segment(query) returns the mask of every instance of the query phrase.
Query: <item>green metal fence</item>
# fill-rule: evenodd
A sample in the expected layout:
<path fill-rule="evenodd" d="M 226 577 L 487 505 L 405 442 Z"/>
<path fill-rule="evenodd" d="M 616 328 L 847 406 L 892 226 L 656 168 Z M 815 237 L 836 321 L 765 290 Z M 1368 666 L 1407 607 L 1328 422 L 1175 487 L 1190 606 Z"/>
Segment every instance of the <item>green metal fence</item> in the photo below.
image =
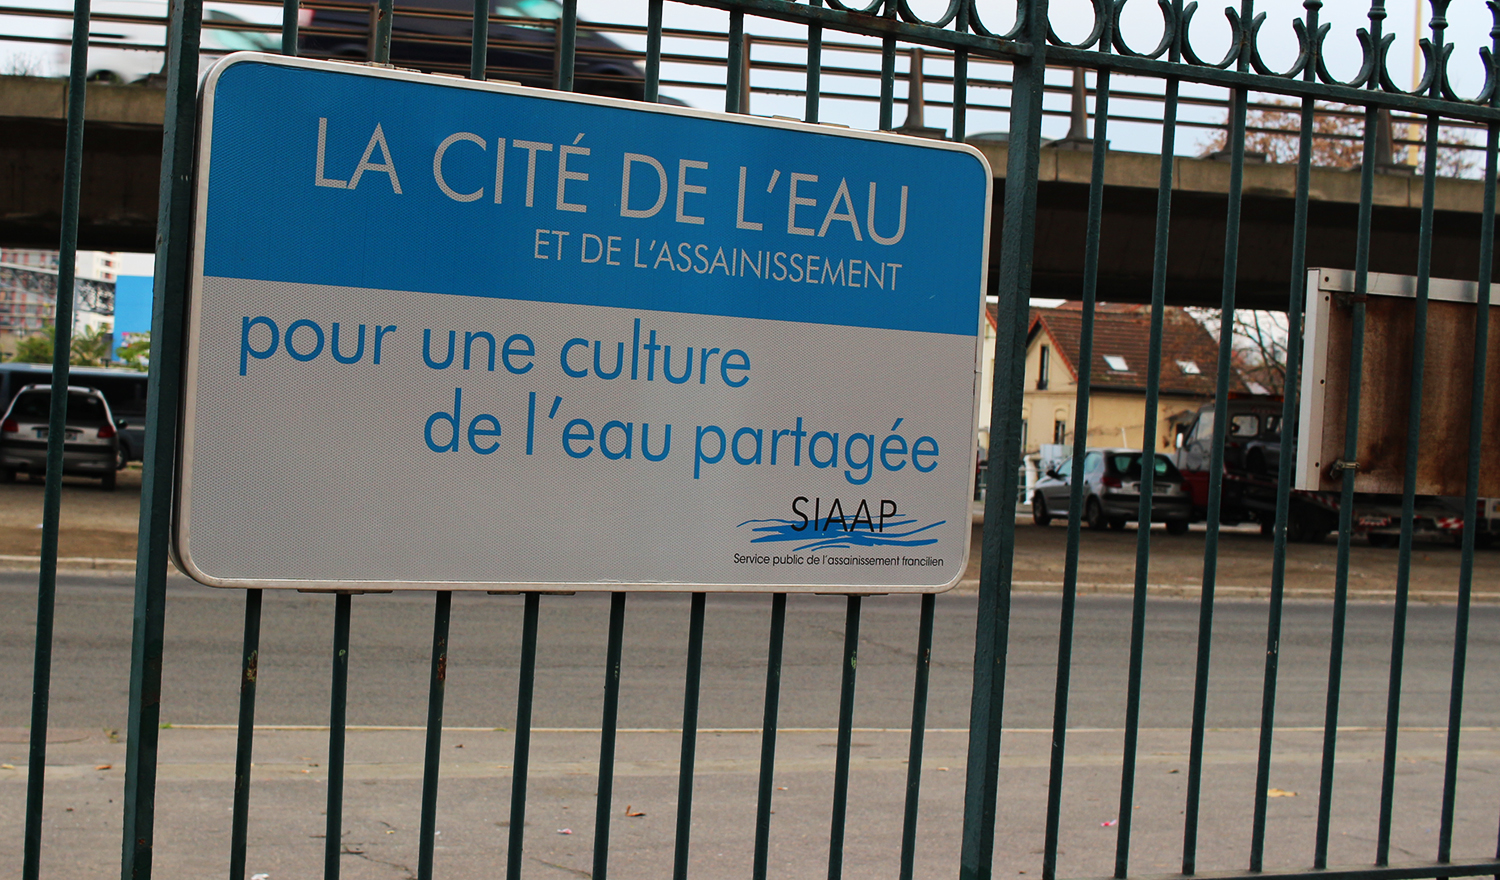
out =
<path fill-rule="evenodd" d="M 1127 0 L 1092 0 L 1092 27 L 1080 43 L 1061 40 L 1049 17 L 1049 0 L 952 0 L 936 20 L 923 20 L 908 0 L 672 0 L 729 12 L 724 109 L 742 113 L 749 93 L 744 38 L 747 16 L 789 22 L 805 30 L 805 120 L 819 121 L 825 33 L 855 34 L 880 40 L 879 127 L 894 127 L 897 51 L 917 46 L 952 54 L 951 138 L 966 136 L 970 61 L 1008 64 L 1009 141 L 996 293 L 999 296 L 991 461 L 1019 461 L 1020 412 L 1043 117 L 1048 65 L 1093 71 L 1095 103 L 1076 422 L 1086 429 L 1113 76 L 1160 82 L 1160 189 L 1155 241 L 1144 437 L 1157 436 L 1169 231 L 1183 85 L 1229 90 L 1229 178 L 1221 325 L 1227 327 L 1235 305 L 1248 112 L 1253 92 L 1300 101 L 1287 374 L 1297 376 L 1316 102 L 1345 104 L 1364 116 L 1350 375 L 1359 377 L 1382 112 L 1399 111 L 1425 120 L 1419 267 L 1405 486 L 1375 847 L 1371 864 L 1333 868 L 1327 864 L 1334 793 L 1356 470 L 1344 468 L 1314 852 L 1306 871 L 1264 873 L 1293 455 L 1281 456 L 1253 808 L 1245 871 L 1214 876 L 1335 877 L 1351 880 L 1500 875 L 1500 856 L 1452 851 L 1476 530 L 1464 530 L 1457 598 L 1439 843 L 1431 862 L 1391 864 L 1398 734 L 1412 552 L 1425 330 L 1440 125 L 1465 124 L 1485 130 L 1484 209 L 1476 247 L 1478 309 L 1475 327 L 1465 522 L 1475 523 L 1481 448 L 1500 121 L 1500 5 L 1491 2 L 1493 47 L 1482 55 L 1487 80 L 1477 97 L 1455 95 L 1449 75 L 1448 0 L 1430 0 L 1430 37 L 1420 87 L 1407 93 L 1393 81 L 1385 2 L 1370 2 L 1360 70 L 1349 82 L 1329 73 L 1322 0 L 1306 0 L 1293 23 L 1299 54 L 1285 72 L 1272 70 L 1262 56 L 1263 18 L 1251 0 L 1229 9 L 1229 53 L 1217 61 L 1203 59 L 1188 30 L 1197 4 L 1157 0 L 1164 24 L 1159 45 L 1143 52 L 1120 33 Z M 172 0 L 155 308 L 133 642 L 122 850 L 122 878 L 151 876 L 169 528 L 180 389 L 202 0 Z M 993 877 L 1013 566 L 1015 467 L 994 468 L 987 494 L 961 851 L 954 854 L 959 877 Z M 39 877 L 66 395 L 53 395 L 39 591 L 23 878 Z M 1181 869 L 1196 874 L 1220 534 L 1226 419 L 1215 420 Z M 1041 876 L 1053 880 L 1057 873 L 1082 523 L 1073 516 L 1068 525 Z M 1131 877 L 1131 826 L 1142 708 L 1150 529 L 1138 530 L 1114 877 Z M 325 877 L 338 877 L 352 595 L 334 599 Z M 262 593 L 247 591 L 229 875 L 244 878 Z M 451 593 L 435 594 L 418 877 L 432 877 Z M 525 596 L 506 877 L 520 878 L 541 595 Z M 784 593 L 772 597 L 753 864 L 756 880 L 767 876 L 786 602 Z M 827 876 L 842 876 L 862 596 L 848 596 Z M 90 0 L 76 0 L 59 290 L 71 289 L 77 223 Z M 609 622 L 593 877 L 606 877 L 626 594 L 613 594 Z M 691 597 L 674 878 L 687 877 L 705 596 Z M 915 643 L 918 644 L 900 876 L 913 876 L 935 601 L 923 596 Z M 662 64 L 663 0 L 646 0 L 646 100 L 657 100 Z M 558 88 L 573 89 L 577 0 L 565 2 L 557 27 Z M 476 0 L 470 77 L 485 77 L 489 19 L 485 0 Z M 58 298 L 55 383 L 67 384 L 71 301 Z M 371 43 L 376 63 L 390 59 L 392 0 L 380 0 Z M 1360 383 L 1352 382 L 1347 410 L 1346 462 L 1358 454 Z M 1283 443 L 1290 450 L 1299 414 L 1295 383 L 1289 383 L 1282 410 Z M 1222 333 L 1217 367 L 1217 400 L 1225 401 L 1230 379 L 1231 341 Z M 286 0 L 281 45 L 298 46 L 297 0 Z M 1143 468 L 1139 522 L 1150 522 L 1153 468 Z M 1085 429 L 1075 430 L 1074 464 L 1082 460 Z M 1004 17 L 1014 27 L 1001 34 L 985 23 Z M 1081 509 L 1081 483 L 1073 484 L 1072 509 Z"/>

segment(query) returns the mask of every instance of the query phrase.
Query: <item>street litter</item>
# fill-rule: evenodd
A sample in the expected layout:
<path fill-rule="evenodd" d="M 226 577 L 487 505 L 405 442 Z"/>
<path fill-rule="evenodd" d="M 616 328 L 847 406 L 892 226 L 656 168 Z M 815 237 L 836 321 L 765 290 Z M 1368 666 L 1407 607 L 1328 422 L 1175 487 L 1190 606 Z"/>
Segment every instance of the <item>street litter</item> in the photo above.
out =
<path fill-rule="evenodd" d="M 634 811 L 631 805 L 627 805 L 623 814 L 627 817 L 642 817 L 646 815 L 644 812 Z"/>
<path fill-rule="evenodd" d="M 574 832 L 568 828 L 563 829 L 558 829 L 556 833 L 566 835 L 570 835 Z"/>
<path fill-rule="evenodd" d="M 1101 827 L 1113 827 L 1117 825 L 1117 819 L 1111 819 L 1101 823 Z"/>
<path fill-rule="evenodd" d="M 1280 797 L 1296 797 L 1297 793 L 1294 791 L 1289 791 L 1276 788 L 1271 788 L 1267 790 L 1267 797 L 1275 798 Z"/>

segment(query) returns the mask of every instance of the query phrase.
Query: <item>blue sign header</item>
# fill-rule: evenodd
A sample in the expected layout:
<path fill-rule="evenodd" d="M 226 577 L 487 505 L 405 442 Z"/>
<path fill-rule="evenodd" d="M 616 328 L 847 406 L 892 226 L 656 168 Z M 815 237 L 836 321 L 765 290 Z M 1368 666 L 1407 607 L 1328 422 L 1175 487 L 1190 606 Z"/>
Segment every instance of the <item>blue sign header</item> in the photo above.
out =
<path fill-rule="evenodd" d="M 974 336 L 979 322 L 991 178 L 985 160 L 972 150 L 777 123 L 409 75 L 348 71 L 250 55 L 233 58 L 210 77 L 206 100 L 210 135 L 202 272 L 208 276 L 629 308 Z"/>

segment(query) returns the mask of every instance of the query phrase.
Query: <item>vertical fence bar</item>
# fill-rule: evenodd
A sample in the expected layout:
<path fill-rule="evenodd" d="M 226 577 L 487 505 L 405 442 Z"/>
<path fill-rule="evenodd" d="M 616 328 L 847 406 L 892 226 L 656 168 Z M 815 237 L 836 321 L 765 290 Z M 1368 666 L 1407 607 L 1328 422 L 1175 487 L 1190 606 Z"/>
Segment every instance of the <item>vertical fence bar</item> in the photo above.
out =
<path fill-rule="evenodd" d="M 770 820 L 773 790 L 777 727 L 779 722 L 779 706 L 781 671 L 784 642 L 787 598 L 785 593 L 773 594 L 769 634 L 765 698 L 756 818 L 756 831 L 753 855 L 752 880 L 767 880 Z"/>
<path fill-rule="evenodd" d="M 1488 127 L 1476 302 L 1474 359 L 1472 379 L 1466 491 L 1464 505 L 1464 528 L 1458 589 L 1444 778 L 1437 861 L 1450 861 L 1467 657 L 1475 545 L 1479 526 L 1478 505 L 1479 477 L 1483 462 L 1482 449 L 1493 272 L 1497 171 L 1497 155 L 1500 151 L 1500 126 L 1492 122 Z M 1500 6 L 1491 6 L 1493 24 L 1491 33 L 1493 57 L 1500 57 Z M 1491 98 L 1491 107 L 1500 104 L 1500 89 Z"/>
<path fill-rule="evenodd" d="M 678 793 L 678 803 L 673 876 L 674 880 L 687 880 L 691 830 L 693 788 L 701 680 L 706 594 L 698 592 L 691 596 L 687 663 L 685 676 L 683 722 Z"/>
<path fill-rule="evenodd" d="M 122 833 L 122 879 L 146 880 L 151 874 L 166 582 L 181 384 L 180 377 L 191 238 L 192 190 L 202 0 L 172 0 L 169 29 L 174 36 L 167 46 L 167 77 L 158 217 L 146 431 L 136 569 Z"/>
<path fill-rule="evenodd" d="M 727 47 L 725 108 L 728 113 L 744 113 L 743 100 L 748 71 L 745 61 L 744 12 L 740 10 L 730 11 Z"/>
<path fill-rule="evenodd" d="M 506 880 L 520 880 L 523 850 L 533 701 L 534 694 L 540 595 L 536 593 L 527 593 L 524 598 L 523 628 L 517 701 L 510 816 L 507 857 Z"/>
<path fill-rule="evenodd" d="M 452 596 L 452 591 L 436 591 L 435 601 L 431 663 L 419 833 L 419 852 L 417 874 L 419 880 L 432 880 L 438 788 L 440 774 L 442 729 L 448 655 L 448 643 Z"/>
<path fill-rule="evenodd" d="M 1128 658 L 1126 717 L 1124 733 L 1120 798 L 1117 819 L 1115 877 L 1125 877 L 1128 865 L 1138 742 L 1147 589 L 1149 570 L 1150 493 L 1146 487 L 1154 484 L 1154 467 L 1145 467 L 1146 446 L 1154 454 L 1154 421 L 1151 435 L 1143 434 L 1143 478 L 1151 474 L 1152 484 L 1142 484 L 1142 501 L 1138 514 L 1137 559 L 1132 601 L 1131 636 Z M 1180 83 L 1175 77 L 1166 81 L 1153 264 L 1152 310 L 1148 360 L 1156 373 L 1156 387 L 1159 391 L 1160 338 L 1164 308 L 1170 238 L 1171 195 L 1175 166 L 1175 142 Z M 1172 63 L 1179 63 L 1185 37 L 1179 26 L 1169 51 Z M 1180 22 L 1183 11 L 1182 0 L 1174 0 L 1174 20 Z M 1157 404 L 1148 398 L 1145 413 L 1154 418 Z"/>
<path fill-rule="evenodd" d="M 327 760 L 328 772 L 328 783 L 324 856 L 324 880 L 338 880 L 340 873 L 347 695 L 349 641 L 352 597 L 347 591 L 336 594 L 333 659 L 331 669 L 329 744 Z"/>
<path fill-rule="evenodd" d="M 961 143 L 965 141 L 966 135 L 969 52 L 964 48 L 954 49 L 953 64 L 952 137 L 954 141 Z M 961 3 L 955 19 L 955 31 L 960 34 L 969 33 L 971 0 Z"/>
<path fill-rule="evenodd" d="M 1048 0 L 1025 0 L 1022 10 L 1027 15 L 1025 41 L 1032 49 L 1030 57 L 1015 60 L 1011 124 L 997 283 L 998 311 L 995 370 L 990 425 L 1003 427 L 998 445 L 992 442 L 991 463 L 999 462 L 997 482 L 986 494 L 985 521 L 977 614 L 960 867 L 960 880 L 987 880 L 992 875 L 1006 660 L 1008 646 L 1018 470 L 1012 465 L 1020 460 L 1020 426 L 1014 414 L 1021 411 L 1025 335 L 1029 309 L 1038 169 L 1047 42 Z"/>
<path fill-rule="evenodd" d="M 1276 703 L 1285 580 L 1287 534 L 1294 456 L 1284 454 L 1279 462 L 1272 560 L 1271 589 L 1268 612 L 1265 662 L 1249 864 L 1250 871 L 1262 871 Z M 1306 283 L 1306 249 L 1315 103 L 1310 97 L 1302 99 L 1291 258 L 1291 274 L 1287 318 L 1286 362 L 1283 383 L 1283 404 L 1281 422 L 1281 449 L 1294 449 L 1299 414 L 1297 377 L 1300 373 L 1302 322 Z M 1322 0 L 1304 0 L 1306 25 L 1316 34 Z M 1309 83 L 1315 81 L 1318 54 L 1315 46 L 1302 78 Z"/>
<path fill-rule="evenodd" d="M 30 725 L 28 731 L 28 768 L 22 875 L 27 880 L 39 877 L 53 644 L 62 475 L 67 415 L 77 237 L 78 233 L 90 12 L 89 0 L 78 0 L 74 7 L 69 79 L 54 338 L 41 545 L 39 567 Z"/>
<path fill-rule="evenodd" d="M 1096 73 L 1096 106 L 1082 289 L 1082 320 L 1080 332 L 1074 423 L 1075 433 L 1072 460 L 1073 473 L 1080 473 L 1087 443 L 1102 216 L 1104 181 L 1107 153 L 1110 72 L 1103 68 Z M 1060 834 L 1060 816 L 1065 759 L 1081 532 L 1081 521 L 1076 515 L 1068 519 L 1054 702 L 1042 868 L 1043 880 L 1055 880 Z M 1081 509 L 1083 480 L 1075 479 L 1070 487 L 1070 511 Z M 1101 52 L 1110 50 L 1110 31 L 1107 24 L 1099 44 Z M 1175 113 L 1175 99 L 1172 95 L 1164 113 Z M 1169 194 L 1170 186 L 1161 191 Z"/>
<path fill-rule="evenodd" d="M 828 876 L 829 880 L 838 880 L 842 877 L 850 759 L 855 694 L 860 616 L 862 596 L 850 594 L 847 598 L 844 654 L 843 659 L 839 723 L 836 748 Z"/>
<path fill-rule="evenodd" d="M 258 679 L 258 659 L 263 592 L 259 589 L 249 589 L 246 594 L 239 710 L 236 743 L 236 758 L 232 813 L 229 880 L 244 880 L 245 874 L 249 795 L 253 755 L 254 720 Z"/>
<path fill-rule="evenodd" d="M 882 40 L 878 126 L 880 131 L 889 131 L 894 127 L 893 114 L 896 50 L 894 37 L 886 36 Z"/>
<path fill-rule="evenodd" d="M 648 16 L 644 100 L 648 102 L 657 102 L 659 95 L 662 42 L 663 12 L 663 0 L 648 0 Z"/>
<path fill-rule="evenodd" d="M 601 740 L 592 879 L 607 880 L 613 777 L 617 735 L 618 708 L 626 592 L 611 593 L 611 602 L 607 650 L 605 687 L 601 728 Z"/>
<path fill-rule="evenodd" d="M 489 0 L 474 0 L 471 42 L 471 50 L 469 78 L 480 81 L 486 80 L 489 34 Z"/>
<path fill-rule="evenodd" d="M 298 55 L 298 38 L 300 4 L 298 0 L 284 0 L 281 37 L 281 54 L 294 57 Z"/>
<path fill-rule="evenodd" d="M 806 122 L 815 123 L 819 121 L 819 111 L 821 80 L 822 52 L 822 25 L 810 24 L 808 28 L 805 96 L 806 100 L 804 118 Z M 809 0 L 809 5 L 815 7 L 823 7 L 823 0 Z"/>
<path fill-rule="evenodd" d="M 1232 92 L 1230 145 L 1231 159 L 1220 319 L 1218 356 L 1203 572 L 1185 814 L 1182 873 L 1195 873 L 1203 764 L 1203 750 L 1210 671 L 1224 472 L 1225 448 L 1228 423 L 1228 403 L 1239 247 L 1239 233 L 1244 171 L 1248 90 L 1241 88 Z M 1242 74 L 1250 69 L 1250 46 L 1242 42 L 1237 65 Z M 1253 16 L 1253 0 L 1242 0 L 1242 16 Z M 1152 366 L 1159 370 L 1160 352 L 1152 354 Z M 1142 483 L 1142 506 L 1145 510 L 1146 482 Z M 1131 806 L 1122 800 L 1122 812 L 1128 812 Z M 1148 418 L 1155 412 L 1148 401 Z"/>
<path fill-rule="evenodd" d="M 1402 524 L 1398 558 L 1380 803 L 1376 865 L 1387 865 L 1389 857 L 1399 726 L 1414 524 L 1417 472 L 1419 465 L 1428 303 L 1432 257 L 1432 242 L 1440 116 L 1431 114 L 1427 122 L 1423 192 L 1417 265 L 1416 294 L 1412 341 L 1412 374 L 1409 392 L 1408 421 L 1402 506 Z M 1442 67 L 1447 0 L 1433 2 L 1430 23 L 1437 67 Z M 1429 97 L 1442 99 L 1442 73 L 1434 78 Z"/>
<path fill-rule="evenodd" d="M 372 34 L 371 61 L 381 64 L 388 64 L 390 60 L 393 20 L 394 13 L 393 6 L 393 0 L 378 0 L 376 7 L 376 17 Z"/>
<path fill-rule="evenodd" d="M 929 687 L 931 654 L 935 612 L 935 594 L 927 593 L 921 597 L 918 644 L 914 680 L 912 722 L 910 739 L 899 880 L 912 880 L 913 875 L 920 800 L 921 766 L 923 755 Z"/>
<path fill-rule="evenodd" d="M 1338 720 L 1342 678 L 1356 471 L 1350 465 L 1357 460 L 1365 321 L 1365 298 L 1368 285 L 1375 167 L 1378 144 L 1378 108 L 1368 104 L 1365 111 L 1359 211 L 1357 222 L 1355 265 L 1355 290 L 1351 302 L 1351 337 L 1345 429 L 1345 446 L 1342 457 L 1339 530 L 1330 643 L 1329 667 L 1314 849 L 1314 868 L 1326 868 L 1330 831 Z M 1369 14 L 1371 36 L 1379 45 L 1386 16 L 1383 0 L 1372 0 Z M 1372 76 L 1366 88 L 1376 90 L 1380 83 Z"/>
<path fill-rule="evenodd" d="M 564 91 L 575 91 L 575 69 L 577 26 L 577 0 L 562 0 L 563 9 L 558 32 L 558 57 L 559 61 L 558 82 L 558 89 Z"/>

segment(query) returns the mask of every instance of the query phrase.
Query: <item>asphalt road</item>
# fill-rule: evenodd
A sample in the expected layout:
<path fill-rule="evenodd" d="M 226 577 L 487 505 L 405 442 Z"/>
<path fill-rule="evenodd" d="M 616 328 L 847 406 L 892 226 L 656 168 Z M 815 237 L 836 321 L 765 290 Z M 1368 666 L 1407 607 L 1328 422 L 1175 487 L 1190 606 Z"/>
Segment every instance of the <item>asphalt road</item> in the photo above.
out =
<path fill-rule="evenodd" d="M 132 582 L 123 576 L 61 575 L 51 710 L 54 727 L 119 729 L 126 720 Z M 241 592 L 208 589 L 174 577 L 169 593 L 162 719 L 173 724 L 231 724 L 236 719 L 238 657 L 244 601 Z M 353 599 L 349 723 L 365 725 L 424 725 L 433 599 L 427 595 L 361 595 Z M 264 607 L 258 721 L 267 724 L 326 724 L 333 599 L 323 594 L 269 593 Z M 511 726 L 519 655 L 521 598 L 460 594 L 454 597 L 446 723 L 461 726 Z M 602 594 L 542 598 L 535 724 L 544 727 L 598 727 L 609 601 Z M 708 727 L 759 728 L 770 598 L 713 595 L 708 599 L 701 724 Z M 664 727 L 679 723 L 688 612 L 685 596 L 643 594 L 628 603 L 622 672 L 621 727 Z M 781 723 L 794 728 L 835 725 L 845 609 L 841 598 L 792 596 L 789 605 Z M 867 598 L 862 624 L 856 725 L 868 727 L 907 727 L 919 605 L 914 597 Z M 1092 596 L 1080 599 L 1070 712 L 1075 727 L 1120 727 L 1123 723 L 1130 602 L 1125 596 Z M 1215 618 L 1210 726 L 1254 727 L 1259 719 L 1266 618 L 1263 601 L 1220 601 Z M 1162 599 L 1149 603 L 1143 714 L 1151 727 L 1189 725 L 1199 608 L 1194 600 Z M 1019 594 L 1013 602 L 1005 726 L 1019 728 L 1051 727 L 1059 599 Z M 1322 725 L 1331 613 L 1326 603 L 1292 601 L 1286 606 L 1278 702 L 1278 725 Z M 1403 724 L 1429 726 L 1446 724 L 1454 614 L 1451 606 L 1420 604 L 1411 607 L 1403 688 Z M 1349 617 L 1341 724 L 1384 725 L 1392 605 L 1353 602 Z M 946 729 L 967 726 L 976 601 L 973 596 L 938 597 L 928 725 Z M 29 712 L 35 573 L 0 572 L 0 703 L 7 726 L 22 725 Z M 1474 607 L 1466 720 L 1472 725 L 1500 726 L 1500 607 Z"/>
<path fill-rule="evenodd" d="M 131 581 L 121 576 L 63 575 L 60 582 L 52 708 L 48 828 L 52 876 L 87 876 L 107 871 L 117 851 L 122 729 L 126 718 Z M 351 732 L 345 877 L 408 877 L 413 859 L 422 734 L 425 718 L 432 601 L 431 595 L 362 595 L 353 599 L 349 723 L 385 729 Z M 236 688 L 243 596 L 173 579 L 169 593 L 164 681 L 159 856 L 163 876 L 199 876 L 224 870 L 233 745 Z M 491 876 L 503 859 L 511 738 L 517 673 L 521 598 L 462 594 L 455 596 L 447 697 L 439 876 Z M 588 877 L 608 603 L 604 596 L 543 597 L 527 877 Z M 613 877 L 659 877 L 670 869 L 688 598 L 639 594 L 628 602 L 623 663 Z M 748 876 L 769 608 L 767 596 L 708 598 L 694 856 L 695 876 Z M 795 596 L 789 601 L 772 865 L 778 876 L 815 876 L 826 871 L 828 812 L 845 600 Z M 847 876 L 889 875 L 897 856 L 918 608 L 913 597 L 867 598 L 862 622 Z M 1073 675 L 1062 876 L 1105 875 L 1112 868 L 1130 606 L 1122 595 L 1080 598 Z M 1199 607 L 1195 600 L 1163 599 L 1149 603 L 1135 869 L 1144 872 L 1177 870 Z M 1265 644 L 1265 602 L 1230 600 L 1216 607 L 1202 869 L 1243 867 Z M 1037 872 L 1057 647 L 1058 600 L 1055 596 L 1017 595 L 1010 630 L 999 856 L 1008 877 Z M 1291 867 L 1308 865 L 1327 672 L 1330 610 L 1325 602 L 1290 602 L 1286 611 L 1272 786 L 1289 794 L 1273 802 L 1271 861 Z M 1432 855 L 1452 655 L 1453 607 L 1414 604 L 1406 641 L 1396 859 L 1428 859 Z M 1385 715 L 1392 605 L 1355 602 L 1350 610 L 1335 809 L 1334 863 L 1370 861 L 1381 732 Z M 950 874 L 957 852 L 976 602 L 972 595 L 938 597 L 918 875 Z M 264 729 L 258 736 L 250 866 L 274 880 L 312 875 L 320 862 L 326 732 Z M 265 597 L 258 724 L 281 726 L 326 724 L 333 603 L 331 596 L 279 592 Z M 1500 607 L 1475 607 L 1470 651 L 1456 855 L 1492 854 L 1500 788 Z M 0 865 L 19 857 L 36 575 L 0 572 L 0 759 L 18 769 L 0 769 Z"/>

